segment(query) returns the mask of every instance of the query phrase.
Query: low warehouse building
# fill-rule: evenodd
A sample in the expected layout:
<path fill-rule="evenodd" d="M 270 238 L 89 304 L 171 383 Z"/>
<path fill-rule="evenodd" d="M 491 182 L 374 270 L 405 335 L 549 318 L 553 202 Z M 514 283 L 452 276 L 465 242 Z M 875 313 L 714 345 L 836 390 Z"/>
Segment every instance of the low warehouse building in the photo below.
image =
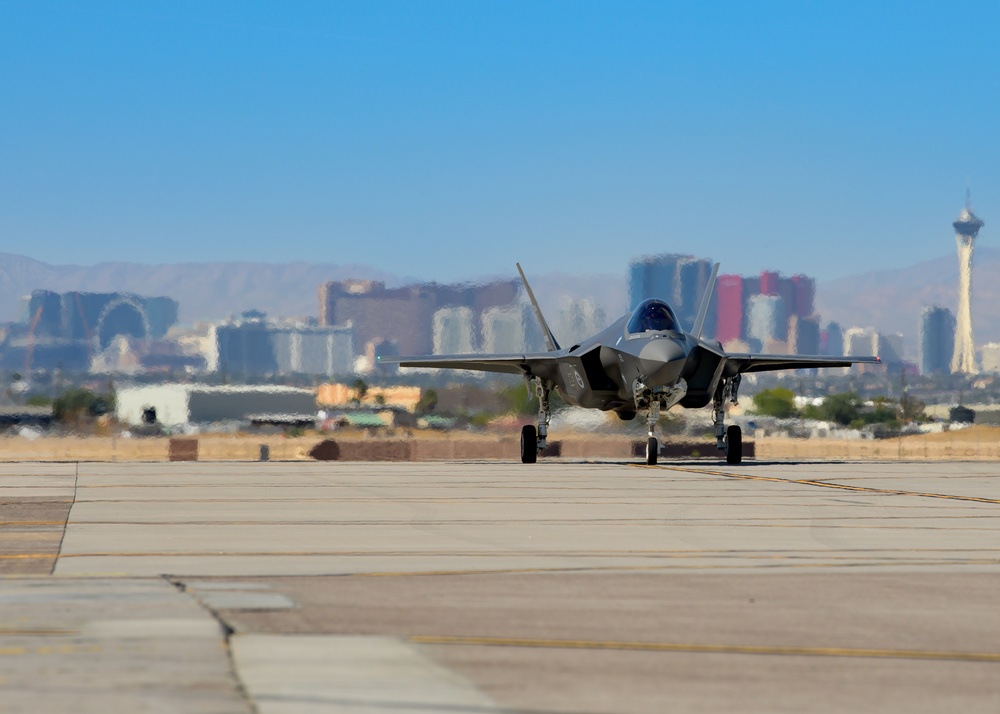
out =
<path fill-rule="evenodd" d="M 157 423 L 169 428 L 189 424 L 203 424 L 223 422 L 246 421 L 268 414 L 295 415 L 316 415 L 315 394 L 312 390 L 282 386 L 214 386 L 183 384 L 165 384 L 159 385 L 120 387 L 116 395 L 116 416 L 120 422 L 132 425 Z"/>

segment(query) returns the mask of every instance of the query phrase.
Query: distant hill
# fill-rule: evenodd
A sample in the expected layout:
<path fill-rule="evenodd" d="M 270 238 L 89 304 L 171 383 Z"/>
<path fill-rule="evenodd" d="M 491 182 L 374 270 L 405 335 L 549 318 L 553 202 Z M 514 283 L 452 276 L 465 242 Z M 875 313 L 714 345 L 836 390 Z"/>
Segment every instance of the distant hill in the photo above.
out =
<path fill-rule="evenodd" d="M 845 326 L 872 326 L 884 332 L 903 332 L 909 358 L 916 360 L 920 318 L 923 306 L 938 305 L 948 308 L 954 313 L 957 307 L 958 265 L 957 257 L 954 252 L 936 259 L 894 269 L 868 272 L 819 284 L 817 288 L 817 310 L 824 320 L 834 320 Z M 974 255 L 973 280 L 973 327 L 977 344 L 1000 341 L 1000 250 L 986 246 L 977 246 Z"/>
<path fill-rule="evenodd" d="M 20 255 L 0 253 L 0 321 L 21 320 L 20 298 L 35 290 L 107 292 L 120 291 L 149 296 L 164 295 L 179 300 L 179 322 L 189 324 L 202 320 L 216 320 L 251 309 L 259 309 L 275 317 L 305 317 L 319 315 L 318 287 L 327 281 L 353 278 L 383 280 L 389 287 L 414 281 L 366 266 L 304 263 L 271 264 L 243 262 L 165 264 L 156 265 L 112 262 L 90 266 L 52 265 Z M 624 278 L 610 275 L 580 277 L 554 274 L 530 276 L 542 308 L 554 318 L 567 300 L 592 295 L 612 319 L 626 310 Z M 513 269 L 510 275 L 501 277 L 517 279 Z"/>
<path fill-rule="evenodd" d="M 219 319 L 251 309 L 258 309 L 274 316 L 304 317 L 318 315 L 318 287 L 326 281 L 350 278 L 377 279 L 395 285 L 399 278 L 367 266 L 303 263 L 272 264 L 241 262 L 145 265 L 133 263 L 102 263 L 91 266 L 52 265 L 18 255 L 0 253 L 0 321 L 24 319 L 20 312 L 20 298 L 34 290 L 107 292 L 120 291 L 149 296 L 163 295 L 179 300 L 179 322 L 186 324 L 208 319 Z"/>
<path fill-rule="evenodd" d="M 164 264 L 158 265 L 110 262 L 90 266 L 52 265 L 20 255 L 0 253 L 0 321 L 24 319 L 20 312 L 20 298 L 39 288 L 63 292 L 73 290 L 97 292 L 124 291 L 149 296 L 166 295 L 179 301 L 181 324 L 218 319 L 256 308 L 276 317 L 303 317 L 319 315 L 317 289 L 325 281 L 355 278 L 383 280 L 388 286 L 399 285 L 413 281 L 369 266 L 303 263 L 272 264 L 243 262 Z M 816 307 L 824 321 L 835 320 L 845 326 L 873 326 L 884 332 L 903 332 L 909 356 L 916 359 L 920 314 L 924 305 L 938 304 L 956 310 L 958 270 L 954 252 L 936 259 L 890 270 L 872 271 L 818 284 Z M 528 276 L 547 318 L 554 322 L 568 301 L 588 296 L 603 308 L 610 322 L 628 309 L 625 274 L 570 275 L 532 272 L 529 267 Z M 975 252 L 973 313 L 977 344 L 1000 340 L 1000 250 L 982 245 Z"/>

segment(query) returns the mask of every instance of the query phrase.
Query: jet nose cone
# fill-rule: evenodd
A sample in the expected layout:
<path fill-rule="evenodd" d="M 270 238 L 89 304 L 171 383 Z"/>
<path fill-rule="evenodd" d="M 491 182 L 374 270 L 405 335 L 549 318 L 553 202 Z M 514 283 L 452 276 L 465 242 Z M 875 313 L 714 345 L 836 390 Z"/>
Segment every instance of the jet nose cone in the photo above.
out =
<path fill-rule="evenodd" d="M 674 384 L 679 377 L 687 357 L 685 347 L 672 339 L 653 339 L 641 349 L 639 359 L 644 377 L 644 381 L 647 386 L 668 386 Z"/>

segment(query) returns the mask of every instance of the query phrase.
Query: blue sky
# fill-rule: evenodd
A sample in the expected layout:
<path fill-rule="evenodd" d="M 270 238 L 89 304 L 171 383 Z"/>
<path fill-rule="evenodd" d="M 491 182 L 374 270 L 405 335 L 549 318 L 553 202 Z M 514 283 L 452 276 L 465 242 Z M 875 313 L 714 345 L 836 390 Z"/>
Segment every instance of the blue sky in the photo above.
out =
<path fill-rule="evenodd" d="M 512 275 L 516 259 L 532 272 L 624 273 L 628 259 L 644 253 L 689 252 L 722 260 L 724 272 L 754 273 L 765 267 L 829 278 L 933 258 L 955 250 L 950 227 L 971 184 L 975 212 L 986 221 L 979 243 L 992 244 L 1000 223 L 1000 3 L 842 2 L 398 2 L 61 2 L 0 0 L 0 249 L 55 263 L 246 260 L 357 263 L 424 279 L 453 280 L 489 274 Z"/>

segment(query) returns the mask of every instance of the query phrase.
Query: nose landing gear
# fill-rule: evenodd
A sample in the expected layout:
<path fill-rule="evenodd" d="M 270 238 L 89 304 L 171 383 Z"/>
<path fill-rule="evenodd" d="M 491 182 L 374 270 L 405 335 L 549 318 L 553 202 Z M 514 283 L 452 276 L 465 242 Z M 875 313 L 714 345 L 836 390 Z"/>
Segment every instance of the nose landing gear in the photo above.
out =
<path fill-rule="evenodd" d="M 660 387 L 656 388 L 647 387 L 637 380 L 633 385 L 636 407 L 641 408 L 648 406 L 647 421 L 648 432 L 646 446 L 645 461 L 647 465 L 656 465 L 659 451 L 659 442 L 656 432 L 656 428 L 662 411 L 667 410 L 682 400 L 687 392 L 687 382 L 681 378 L 674 386 L 667 388 Z"/>
<path fill-rule="evenodd" d="M 647 418 L 648 434 L 645 457 L 647 465 L 656 465 L 658 457 L 659 447 L 659 443 L 656 434 L 656 426 L 660 416 L 660 401 L 655 399 L 650 402 L 650 406 Z"/>

